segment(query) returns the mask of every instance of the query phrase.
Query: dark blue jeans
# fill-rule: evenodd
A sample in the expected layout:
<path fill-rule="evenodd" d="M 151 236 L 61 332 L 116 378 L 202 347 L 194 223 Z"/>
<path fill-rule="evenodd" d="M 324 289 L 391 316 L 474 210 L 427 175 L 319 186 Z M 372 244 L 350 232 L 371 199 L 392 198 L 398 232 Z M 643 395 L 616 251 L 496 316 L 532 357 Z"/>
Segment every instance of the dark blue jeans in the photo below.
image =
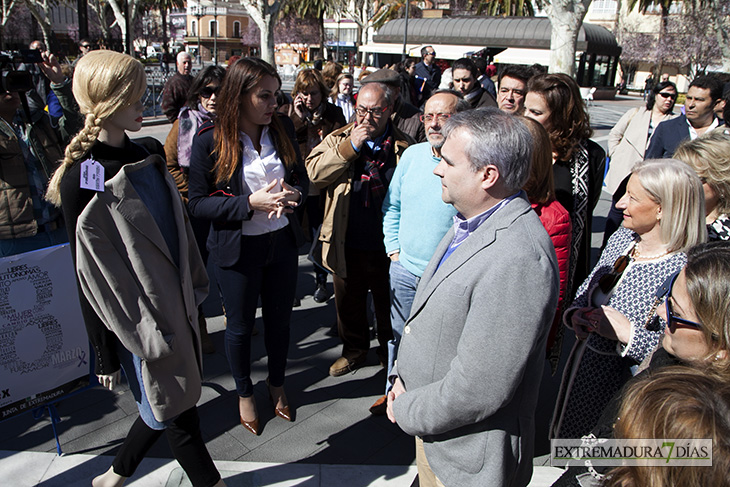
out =
<path fill-rule="evenodd" d="M 283 386 L 287 359 L 290 333 L 289 326 L 296 287 L 298 255 L 292 231 L 288 227 L 280 230 L 262 235 L 242 237 L 241 256 L 234 266 L 225 268 L 216 266 L 216 273 L 224 303 L 227 322 L 225 337 L 226 352 L 239 397 L 250 397 L 253 393 L 253 386 L 250 377 L 251 353 L 251 335 L 255 322 L 257 304 L 260 295 L 264 328 L 264 338 L 268 361 L 269 380 L 272 387 Z"/>

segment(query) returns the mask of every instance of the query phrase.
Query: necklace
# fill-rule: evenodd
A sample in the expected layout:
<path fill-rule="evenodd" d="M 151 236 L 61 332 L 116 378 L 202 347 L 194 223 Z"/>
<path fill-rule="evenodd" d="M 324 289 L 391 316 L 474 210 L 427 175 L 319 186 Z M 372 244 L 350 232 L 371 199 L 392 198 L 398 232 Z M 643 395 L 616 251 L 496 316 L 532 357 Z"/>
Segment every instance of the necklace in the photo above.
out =
<path fill-rule="evenodd" d="M 658 254 L 652 255 L 642 255 L 639 249 L 639 244 L 635 245 L 632 253 L 632 257 L 636 260 L 650 260 L 658 258 L 668 254 L 670 252 L 666 249 Z"/>

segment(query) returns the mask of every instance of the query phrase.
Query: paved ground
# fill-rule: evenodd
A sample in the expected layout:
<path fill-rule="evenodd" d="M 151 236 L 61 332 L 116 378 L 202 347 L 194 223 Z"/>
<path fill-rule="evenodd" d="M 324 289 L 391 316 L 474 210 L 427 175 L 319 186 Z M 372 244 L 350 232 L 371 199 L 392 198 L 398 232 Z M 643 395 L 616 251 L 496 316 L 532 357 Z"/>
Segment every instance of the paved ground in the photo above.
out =
<path fill-rule="evenodd" d="M 314 286 L 311 264 L 302 255 L 297 292 L 303 304 L 294 309 L 291 326 L 292 336 L 286 386 L 291 404 L 296 408 L 296 422 L 289 423 L 275 417 L 265 391 L 266 361 L 262 334 L 253 338 L 253 379 L 264 433 L 256 438 L 238 424 L 235 390 L 222 347 L 224 324 L 220 316 L 209 317 L 208 322 L 218 352 L 205 357 L 205 382 L 199 406 L 203 433 L 212 456 L 230 486 L 409 486 L 415 474 L 413 440 L 383 417 L 371 417 L 367 409 L 382 392 L 385 377 L 373 351 L 365 367 L 345 377 L 333 378 L 328 375 L 328 367 L 340 354 L 339 340 L 325 335 L 335 320 L 334 302 L 316 304 L 311 297 Z M 27 413 L 0 424 L 0 485 L 16 487 L 89 485 L 93 476 L 107 469 L 116 450 L 136 416 L 136 407 L 126 386 L 110 392 L 97 387 L 61 401 L 58 410 L 61 420 L 58 429 L 64 456 L 56 457 L 54 437 L 47 413 L 37 419 Z M 151 486 L 189 485 L 181 470 L 172 459 L 166 442 L 160 440 L 128 485 Z M 638 98 L 624 97 L 617 101 L 595 103 L 590 109 L 592 123 L 596 129 L 595 140 L 604 145 L 608 131 L 623 113 L 641 102 Z M 546 430 L 559 375 L 544 378 L 543 393 L 538 413 L 538 435 Z M 538 466 L 531 486 L 549 486 L 559 472 L 549 467 Z M 154 124 L 149 120 L 140 135 L 155 136 L 163 142 L 170 124 Z M 603 198 L 596 211 L 594 242 L 598 241 L 607 207 L 607 198 Z M 212 316 L 220 306 L 212 299 L 206 303 L 207 315 Z M 547 441 L 538 442 L 536 455 L 548 453 Z M 536 460 L 536 465 L 545 465 L 545 457 Z"/>

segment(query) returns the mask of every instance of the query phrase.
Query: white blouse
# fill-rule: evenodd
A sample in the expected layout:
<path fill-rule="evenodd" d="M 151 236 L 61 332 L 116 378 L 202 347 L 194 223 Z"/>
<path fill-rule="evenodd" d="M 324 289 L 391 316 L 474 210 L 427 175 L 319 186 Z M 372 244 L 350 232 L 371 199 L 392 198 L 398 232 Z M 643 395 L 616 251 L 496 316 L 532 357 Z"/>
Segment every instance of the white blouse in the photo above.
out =
<path fill-rule="evenodd" d="M 270 136 L 268 126 L 265 126 L 262 131 L 260 142 L 261 146 L 261 154 L 257 152 L 249 136 L 241 131 L 240 138 L 243 146 L 242 163 L 242 175 L 244 186 L 249 188 L 252 193 L 266 186 L 273 181 L 279 181 L 285 177 L 285 168 L 277 153 Z M 254 211 L 253 217 L 249 220 L 242 223 L 242 235 L 260 235 L 272 232 L 286 227 L 290 223 L 283 213 L 281 218 L 268 219 L 268 212 Z M 277 183 L 271 192 L 278 192 L 282 190 L 281 184 Z"/>

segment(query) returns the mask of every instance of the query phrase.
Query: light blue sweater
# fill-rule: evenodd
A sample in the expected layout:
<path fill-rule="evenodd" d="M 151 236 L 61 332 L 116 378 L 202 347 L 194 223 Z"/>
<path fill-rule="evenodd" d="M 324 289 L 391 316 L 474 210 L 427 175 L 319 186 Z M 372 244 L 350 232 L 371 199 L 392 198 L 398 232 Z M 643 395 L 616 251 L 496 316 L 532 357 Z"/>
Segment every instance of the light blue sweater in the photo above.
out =
<path fill-rule="evenodd" d="M 442 188 L 440 178 L 432 173 L 440 160 L 434 156 L 430 144 L 426 142 L 409 146 L 402 156 L 392 178 L 383 206 L 384 222 L 383 228 L 386 252 L 400 251 L 400 263 L 411 273 L 420 277 L 423 273 L 438 244 L 451 226 L 456 210 L 442 201 Z"/>

